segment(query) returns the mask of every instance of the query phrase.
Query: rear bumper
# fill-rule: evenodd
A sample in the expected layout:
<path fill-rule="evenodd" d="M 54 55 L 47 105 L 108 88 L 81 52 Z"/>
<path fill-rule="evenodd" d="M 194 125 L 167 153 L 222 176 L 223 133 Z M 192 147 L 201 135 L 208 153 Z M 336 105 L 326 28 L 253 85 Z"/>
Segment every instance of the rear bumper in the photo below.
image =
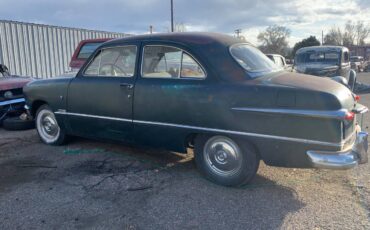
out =
<path fill-rule="evenodd" d="M 363 164 L 368 162 L 368 155 L 367 151 L 368 147 L 368 132 L 362 132 L 360 127 L 358 125 L 357 129 L 357 133 L 355 142 L 349 147 L 345 150 L 337 152 L 325 151 L 307 151 L 308 158 L 309 158 L 314 168 L 337 169 L 349 169 L 354 167 L 359 164 Z"/>

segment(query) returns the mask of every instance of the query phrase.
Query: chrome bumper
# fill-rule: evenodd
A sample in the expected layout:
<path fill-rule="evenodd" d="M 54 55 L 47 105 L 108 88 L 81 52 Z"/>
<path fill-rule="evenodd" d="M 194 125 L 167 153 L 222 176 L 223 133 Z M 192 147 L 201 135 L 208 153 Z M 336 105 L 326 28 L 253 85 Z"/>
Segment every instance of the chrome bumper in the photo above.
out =
<path fill-rule="evenodd" d="M 314 168 L 337 169 L 349 169 L 354 167 L 359 164 L 363 164 L 368 162 L 368 153 L 367 155 L 368 143 L 367 139 L 369 133 L 360 131 L 359 126 L 357 134 L 356 139 L 352 146 L 345 150 L 337 152 L 323 151 L 307 151 L 307 154 Z"/>
<path fill-rule="evenodd" d="M 25 101 L 25 99 L 23 98 L 17 98 L 19 99 L 14 99 L 1 102 L 0 101 L 0 106 L 11 105 L 11 104 L 24 103 Z"/>

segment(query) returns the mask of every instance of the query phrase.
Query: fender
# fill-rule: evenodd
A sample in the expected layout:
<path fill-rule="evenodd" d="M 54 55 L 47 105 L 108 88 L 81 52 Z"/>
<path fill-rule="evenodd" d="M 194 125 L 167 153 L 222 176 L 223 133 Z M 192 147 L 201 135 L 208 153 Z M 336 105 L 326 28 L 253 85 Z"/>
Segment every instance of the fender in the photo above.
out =
<path fill-rule="evenodd" d="M 348 80 L 345 78 L 341 76 L 334 76 L 336 77 L 332 77 L 331 79 L 346 86 L 347 88 L 348 86 Z"/>

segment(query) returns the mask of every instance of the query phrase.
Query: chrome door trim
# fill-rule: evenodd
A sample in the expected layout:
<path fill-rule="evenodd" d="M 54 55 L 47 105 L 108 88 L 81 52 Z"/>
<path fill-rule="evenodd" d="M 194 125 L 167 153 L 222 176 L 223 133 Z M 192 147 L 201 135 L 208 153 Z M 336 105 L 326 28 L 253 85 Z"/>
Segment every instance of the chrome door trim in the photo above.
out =
<path fill-rule="evenodd" d="M 102 116 L 74 113 L 67 112 L 60 110 L 54 112 L 57 114 L 75 116 L 87 117 L 91 118 L 104 119 L 126 122 L 132 122 L 137 124 L 141 124 L 154 125 L 171 127 L 178 128 L 192 129 L 210 132 L 214 132 L 221 133 L 237 135 L 257 137 L 260 138 L 274 139 L 278 140 L 296 142 L 307 144 L 321 145 L 333 147 L 337 147 L 342 148 L 348 139 L 338 143 L 327 142 L 315 140 L 306 139 L 290 137 L 262 134 L 246 132 L 238 131 L 228 130 L 213 128 L 200 127 L 196 126 L 176 124 L 170 123 L 158 122 L 138 120 L 125 119 L 121 118 Z"/>
<path fill-rule="evenodd" d="M 64 115 L 76 116 L 92 118 L 102 119 L 118 121 L 128 122 L 132 122 L 134 120 L 130 119 L 126 119 L 113 117 L 103 116 L 93 115 L 77 113 L 66 112 L 65 110 L 58 110 L 53 113 L 57 114 Z"/>
<path fill-rule="evenodd" d="M 282 114 L 298 116 L 303 116 L 321 118 L 330 119 L 334 119 L 343 120 L 348 110 L 344 109 L 334 110 L 301 110 L 293 109 L 271 108 L 262 108 L 242 107 L 235 107 L 237 108 L 233 108 L 230 110 L 239 111 L 251 112 L 260 113 L 269 113 Z"/>

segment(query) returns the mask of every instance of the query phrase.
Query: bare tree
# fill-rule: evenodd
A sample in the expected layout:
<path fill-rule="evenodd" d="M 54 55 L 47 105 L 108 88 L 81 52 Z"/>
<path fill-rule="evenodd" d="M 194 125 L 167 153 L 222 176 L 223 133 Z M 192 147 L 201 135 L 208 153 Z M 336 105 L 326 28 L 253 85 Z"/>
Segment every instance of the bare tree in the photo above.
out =
<path fill-rule="evenodd" d="M 276 53 L 284 55 L 286 55 L 285 52 L 286 51 L 288 47 L 288 43 L 287 39 L 289 38 L 290 34 L 290 30 L 287 28 L 283 26 L 273 25 L 273 26 L 266 27 L 268 28 L 263 32 L 259 33 L 258 38 L 257 36 L 258 41 L 262 43 L 260 47 L 261 50 L 266 53 Z"/>
<path fill-rule="evenodd" d="M 333 26 L 325 36 L 324 39 L 324 44 L 327 45 L 342 45 L 343 43 L 343 34 L 340 28 L 338 27 Z"/>
<path fill-rule="evenodd" d="M 343 37 L 343 41 L 342 42 L 344 46 L 350 46 L 354 45 L 354 44 L 356 37 L 356 25 L 351 22 L 353 21 L 347 21 L 347 23 L 345 25 L 344 33 L 342 37 Z"/>
<path fill-rule="evenodd" d="M 324 39 L 324 44 L 329 45 L 342 45 L 346 46 L 359 45 L 363 45 L 370 34 L 370 28 L 367 24 L 366 26 L 363 21 L 359 21 L 355 23 L 351 21 L 347 21 L 347 23 L 346 23 L 343 31 L 338 27 L 333 26 L 326 35 Z"/>
<path fill-rule="evenodd" d="M 186 27 L 185 23 L 175 23 L 174 26 L 174 32 L 185 32 L 187 31 L 187 27 Z M 172 32 L 171 31 L 171 28 L 169 27 L 165 27 L 168 33 Z"/>
<path fill-rule="evenodd" d="M 366 26 L 363 21 L 358 21 L 356 24 L 355 28 L 356 36 L 356 44 L 359 45 L 364 45 L 365 43 L 365 41 L 368 37 L 370 33 L 370 28 L 367 24 Z"/>

